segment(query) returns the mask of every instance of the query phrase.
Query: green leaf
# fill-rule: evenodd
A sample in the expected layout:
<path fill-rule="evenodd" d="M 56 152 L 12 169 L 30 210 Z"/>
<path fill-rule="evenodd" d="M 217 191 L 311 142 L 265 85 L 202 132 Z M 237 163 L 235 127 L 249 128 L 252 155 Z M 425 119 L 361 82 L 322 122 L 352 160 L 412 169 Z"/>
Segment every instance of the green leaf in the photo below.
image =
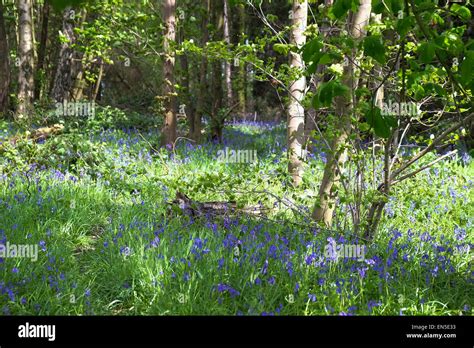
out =
<path fill-rule="evenodd" d="M 339 19 L 346 15 L 351 9 L 354 9 L 354 7 L 358 6 L 358 0 L 354 1 L 355 0 L 336 0 L 336 1 L 332 7 L 331 10 L 332 13 L 336 19 Z"/>
<path fill-rule="evenodd" d="M 405 37 L 410 30 L 412 30 L 412 29 L 414 25 L 414 21 L 413 17 L 406 17 L 402 19 L 400 19 L 398 20 L 396 26 L 397 31 L 401 38 Z"/>
<path fill-rule="evenodd" d="M 474 80 L 474 51 L 467 51 L 464 59 L 459 68 L 460 78 L 459 77 L 460 82 L 463 86 L 464 87 L 470 89 L 473 84 L 472 83 Z"/>
<path fill-rule="evenodd" d="M 275 45 L 274 43 L 273 50 L 276 52 L 283 55 L 287 55 L 289 53 L 290 49 L 290 45 L 278 43 L 276 43 Z"/>
<path fill-rule="evenodd" d="M 370 96 L 371 94 L 370 90 L 368 88 L 364 87 L 360 87 L 355 90 L 355 94 L 358 99 L 361 99 L 365 96 Z"/>
<path fill-rule="evenodd" d="M 326 106 L 330 106 L 334 97 L 338 96 L 342 96 L 346 95 L 349 91 L 348 87 L 344 85 L 338 80 L 333 80 L 322 84 L 317 95 L 318 98 L 316 102 L 313 99 L 313 103 L 317 106 L 321 105 Z"/>
<path fill-rule="evenodd" d="M 366 37 L 363 42 L 364 52 L 366 55 L 371 57 L 375 59 L 378 63 L 383 64 L 385 63 L 385 48 L 382 42 L 381 37 L 380 35 L 371 35 L 373 36 Z"/>
<path fill-rule="evenodd" d="M 363 132 L 367 131 L 371 128 L 369 124 L 365 122 L 361 122 L 360 124 L 359 122 L 359 130 Z"/>
<path fill-rule="evenodd" d="M 471 14 L 470 10 L 466 7 L 455 3 L 451 6 L 450 10 L 458 15 L 461 19 L 466 20 L 466 21 L 471 19 Z"/>
<path fill-rule="evenodd" d="M 303 46 L 303 50 L 302 57 L 305 63 L 309 63 L 312 59 L 312 58 L 315 54 L 319 53 L 323 45 L 322 44 L 319 39 L 320 38 L 315 38 L 310 41 Z"/>
<path fill-rule="evenodd" d="M 440 85 L 436 83 L 426 83 L 425 86 L 425 91 L 429 91 L 433 93 L 438 96 L 446 96 L 446 92 L 444 88 Z"/>
<path fill-rule="evenodd" d="M 414 93 L 415 100 L 419 101 L 419 100 L 423 99 L 426 95 L 425 89 L 424 89 L 422 85 L 418 84 L 416 84 L 411 87 Z"/>
<path fill-rule="evenodd" d="M 332 58 L 331 57 L 328 53 L 324 53 L 320 58 L 319 60 L 319 64 L 324 65 L 322 64 L 327 64 L 332 62 Z"/>
<path fill-rule="evenodd" d="M 380 137 L 385 139 L 389 137 L 393 128 L 395 127 L 397 123 L 395 118 L 391 116 L 382 116 L 380 108 L 374 106 L 372 107 L 368 106 L 365 115 L 367 123 L 373 128 L 375 134 Z"/>
<path fill-rule="evenodd" d="M 376 14 L 381 14 L 385 12 L 386 10 L 386 8 L 384 4 L 384 1 L 380 0 L 374 0 L 372 4 L 372 12 Z"/>
<path fill-rule="evenodd" d="M 314 63 L 312 63 L 307 67 L 306 71 L 306 75 L 308 76 L 315 73 L 317 69 L 318 64 L 313 62 Z"/>
<path fill-rule="evenodd" d="M 431 63 L 435 55 L 435 43 L 425 42 L 418 47 L 419 58 L 422 63 L 426 64 Z"/>
<path fill-rule="evenodd" d="M 396 0 L 392 0 L 391 2 L 390 0 L 390 8 L 392 12 L 394 15 L 398 15 L 399 11 L 401 11 L 404 9 L 403 2 L 403 1 Z"/>
<path fill-rule="evenodd" d="M 403 1 L 397 0 L 373 0 L 372 7 L 372 12 L 378 14 L 388 13 L 392 13 L 392 15 L 397 16 L 399 11 L 403 10 L 404 6 L 403 5 Z"/>

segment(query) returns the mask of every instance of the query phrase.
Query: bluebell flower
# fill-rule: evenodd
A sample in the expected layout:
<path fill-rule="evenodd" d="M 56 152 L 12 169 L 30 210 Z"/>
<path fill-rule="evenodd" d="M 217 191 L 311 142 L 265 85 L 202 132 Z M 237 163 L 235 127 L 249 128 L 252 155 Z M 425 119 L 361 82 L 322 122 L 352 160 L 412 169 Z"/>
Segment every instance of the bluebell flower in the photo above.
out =
<path fill-rule="evenodd" d="M 232 296 L 230 297 L 235 297 L 240 295 L 240 292 L 236 290 L 230 286 L 229 285 L 220 283 L 220 284 L 217 285 L 217 291 L 220 292 L 226 292 L 226 291 Z"/>
<path fill-rule="evenodd" d="M 157 236 L 151 241 L 150 246 L 154 248 L 158 247 L 158 246 L 160 242 L 160 238 Z"/>
<path fill-rule="evenodd" d="M 11 289 L 7 287 L 6 289 L 5 287 L 5 292 L 7 293 L 9 298 L 10 298 L 11 301 L 15 301 L 15 295 L 12 289 Z"/>
<path fill-rule="evenodd" d="M 220 258 L 218 261 L 218 268 L 219 270 L 223 268 L 221 267 L 223 267 L 225 263 L 225 259 L 224 258 Z"/>
<path fill-rule="evenodd" d="M 297 293 L 299 291 L 300 285 L 298 282 L 296 282 L 294 290 L 294 293 Z"/>
<path fill-rule="evenodd" d="M 123 247 L 121 247 L 120 250 L 120 254 L 122 254 L 124 256 L 129 256 L 131 253 L 131 249 L 127 246 Z"/>
<path fill-rule="evenodd" d="M 261 272 L 264 276 L 267 273 L 268 269 L 268 260 L 266 259 L 263 266 L 261 270 Z"/>
<path fill-rule="evenodd" d="M 381 305 L 381 304 L 382 303 L 374 300 L 370 300 L 368 303 L 368 309 L 371 314 L 374 307 L 377 307 Z"/>
<path fill-rule="evenodd" d="M 367 270 L 368 270 L 368 267 L 358 267 L 357 269 L 359 276 L 363 279 L 365 278 Z"/>
<path fill-rule="evenodd" d="M 459 227 L 456 227 L 454 230 L 454 235 L 456 239 L 457 240 L 459 241 L 464 240 L 467 235 L 466 230 Z"/>

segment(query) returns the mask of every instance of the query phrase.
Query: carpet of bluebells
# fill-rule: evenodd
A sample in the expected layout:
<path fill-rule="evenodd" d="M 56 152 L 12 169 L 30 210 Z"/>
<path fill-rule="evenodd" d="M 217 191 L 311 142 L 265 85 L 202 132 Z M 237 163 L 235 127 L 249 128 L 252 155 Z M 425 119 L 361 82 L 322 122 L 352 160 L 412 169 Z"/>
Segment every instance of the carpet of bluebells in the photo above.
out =
<path fill-rule="evenodd" d="M 302 186 L 294 190 L 286 173 L 285 130 L 283 125 L 252 123 L 230 124 L 224 133 L 225 144 L 205 143 L 199 146 L 183 139 L 172 149 L 157 150 L 157 132 L 134 129 L 108 128 L 85 134 L 79 130 L 62 134 L 38 144 L 27 142 L 8 145 L 7 139 L 15 130 L 5 122 L 0 129 L 0 141 L 5 145 L 0 155 L 0 244 L 10 243 L 38 245 L 38 261 L 16 257 L 0 258 L 0 312 L 4 315 L 175 315 L 179 314 L 234 315 L 471 315 L 474 296 L 472 258 L 474 222 L 473 185 L 474 163 L 466 153 L 444 161 L 395 187 L 374 242 L 369 245 L 346 229 L 348 214 L 341 197 L 333 231 L 308 227 L 306 214 L 314 203 L 325 160 L 324 152 L 310 153 Z M 191 217 L 169 207 L 178 189 L 198 201 L 236 201 L 242 206 L 259 204 L 275 209 L 264 218 L 247 215 L 232 215 Z M 224 148 L 257 150 L 258 161 L 249 165 L 216 162 L 217 150 Z M 325 245 L 333 242 L 339 244 L 364 244 L 367 249 L 363 260 L 324 255 Z M 290 209 L 275 197 L 291 202 L 298 209 Z M 431 154 L 423 163 L 433 160 L 436 154 Z M 381 161 L 375 170 L 381 171 Z"/>

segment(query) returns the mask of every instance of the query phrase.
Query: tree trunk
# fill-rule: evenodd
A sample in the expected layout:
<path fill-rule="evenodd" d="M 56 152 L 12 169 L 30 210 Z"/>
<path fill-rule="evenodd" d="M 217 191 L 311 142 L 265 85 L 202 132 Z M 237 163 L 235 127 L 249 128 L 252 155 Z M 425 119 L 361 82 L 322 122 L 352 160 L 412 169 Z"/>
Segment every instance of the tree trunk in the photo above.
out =
<path fill-rule="evenodd" d="M 0 0 L 0 114 L 2 114 L 7 110 L 8 104 L 8 99 L 10 80 L 9 53 L 8 44 L 5 27 L 3 12 L 3 6 Z"/>
<path fill-rule="evenodd" d="M 185 108 L 184 109 L 189 127 L 188 137 L 192 138 L 194 134 L 194 106 L 190 96 L 190 85 L 191 73 L 189 69 L 189 63 L 188 56 L 185 51 L 180 57 L 181 71 L 181 86 L 183 89 L 183 94 L 181 100 L 184 104 Z M 180 42 L 182 43 L 185 38 L 185 30 L 183 24 L 180 31 Z"/>
<path fill-rule="evenodd" d="M 354 102 L 352 99 L 352 93 L 357 86 L 358 80 L 355 76 L 356 68 L 355 59 L 356 55 L 353 51 L 352 58 L 344 68 L 343 77 L 343 83 L 349 87 L 350 98 L 341 96 L 335 98 L 336 102 L 336 115 L 338 120 L 337 129 L 337 134 L 334 135 L 330 143 L 331 148 L 327 155 L 327 160 L 324 171 L 323 177 L 319 191 L 319 199 L 314 208 L 312 216 L 317 222 L 323 222 L 326 226 L 330 227 L 332 223 L 333 214 L 336 204 L 335 200 L 337 195 L 337 186 L 340 180 L 340 170 L 343 166 L 347 158 L 347 139 L 351 130 L 351 118 Z M 357 11 L 353 16 L 349 16 L 349 26 L 351 35 L 355 40 L 359 40 L 365 36 L 365 27 L 369 22 L 371 10 L 371 0 L 361 0 L 360 5 Z"/>
<path fill-rule="evenodd" d="M 199 88 L 197 104 L 196 113 L 194 117 L 194 135 L 193 137 L 195 141 L 199 141 L 201 136 L 202 123 L 202 117 L 204 113 L 205 97 L 205 93 L 207 89 L 207 59 L 205 54 L 203 54 L 201 60 L 200 70 L 199 75 Z M 206 10 L 202 20 L 202 40 L 201 45 L 203 49 L 204 49 L 209 39 L 208 22 L 208 17 L 210 13 L 210 0 L 203 0 L 203 5 Z"/>
<path fill-rule="evenodd" d="M 320 116 L 318 112 L 311 105 L 307 112 L 304 125 L 305 129 L 305 141 L 304 139 L 305 148 L 309 150 L 310 152 L 314 152 L 314 144 L 311 138 L 311 136 L 316 129 L 318 117 Z M 319 89 L 320 84 L 325 80 L 324 71 L 325 67 L 322 65 L 317 65 L 316 73 L 312 75 L 309 84 L 309 89 L 312 93 L 316 93 Z M 323 40 L 325 40 L 330 36 L 329 32 L 330 26 L 328 21 L 326 18 L 320 25 L 319 31 L 322 36 Z M 324 3 L 327 8 L 333 5 L 333 0 L 325 0 Z"/>
<path fill-rule="evenodd" d="M 164 58 L 163 67 L 164 85 L 163 92 L 164 100 L 165 120 L 162 132 L 163 134 L 162 141 L 162 145 L 169 145 L 173 144 L 177 136 L 176 100 L 174 86 L 174 78 L 175 56 L 172 46 L 173 43 L 176 39 L 176 0 L 163 0 L 163 11 L 165 27 L 164 42 Z"/>
<path fill-rule="evenodd" d="M 70 98 L 70 94 L 74 86 L 72 66 L 78 62 L 74 62 L 75 55 L 72 46 L 76 41 L 76 37 L 74 31 L 74 13 L 70 7 L 64 9 L 63 16 L 62 33 L 68 41 L 61 44 L 59 56 L 51 97 L 58 102 L 68 101 Z"/>
<path fill-rule="evenodd" d="M 241 121 L 245 118 L 246 108 L 246 66 L 244 62 L 239 62 L 238 68 L 238 72 L 239 76 L 238 81 L 239 85 L 238 92 L 239 112 Z M 239 6 L 240 33 L 238 34 L 242 35 L 245 31 L 245 6 Z"/>
<path fill-rule="evenodd" d="M 96 101 L 99 93 L 103 75 L 104 67 L 104 63 L 102 58 L 99 58 L 100 62 L 98 75 L 94 89 L 92 96 L 92 101 Z"/>
<path fill-rule="evenodd" d="M 302 74 L 298 79 L 291 84 L 289 88 L 290 94 L 290 100 L 288 104 L 287 111 L 288 116 L 287 123 L 289 165 L 288 169 L 293 181 L 293 185 L 297 186 L 301 183 L 303 168 L 303 163 L 304 121 L 304 109 L 301 104 L 306 88 L 306 78 Z M 307 19 L 308 7 L 307 0 L 294 0 L 292 10 L 292 28 L 290 36 L 290 43 L 300 48 L 305 44 L 306 40 L 304 33 L 307 23 Z M 290 67 L 296 69 L 302 69 L 304 65 L 301 55 L 295 52 L 290 52 Z"/>
<path fill-rule="evenodd" d="M 211 139 L 220 143 L 222 142 L 222 132 L 224 120 L 221 118 L 222 114 L 222 101 L 223 97 L 222 78 L 222 65 L 220 61 L 216 60 L 212 65 L 212 100 L 211 123 Z"/>
<path fill-rule="evenodd" d="M 224 106 L 223 102 L 224 94 L 223 92 L 222 73 L 223 66 L 222 61 L 215 59 L 212 64 L 212 89 L 211 122 L 211 138 L 215 141 L 222 142 L 222 134 L 224 123 L 222 107 Z M 224 21 L 222 8 L 217 1 L 215 1 L 212 8 L 213 20 L 215 27 L 213 34 L 212 40 L 216 41 L 218 40 L 222 40 L 223 24 Z"/>
<path fill-rule="evenodd" d="M 32 0 L 17 0 L 19 16 L 19 57 L 20 61 L 18 87 L 18 104 L 16 112 L 16 118 L 20 120 L 28 116 L 32 110 L 32 106 L 34 87 L 34 53 L 32 29 L 32 18 L 31 14 Z"/>
<path fill-rule="evenodd" d="M 225 68 L 224 72 L 225 76 L 226 94 L 226 107 L 230 110 L 233 104 L 233 100 L 232 77 L 232 63 L 226 59 L 225 64 Z M 224 40 L 228 48 L 230 48 L 230 42 L 231 44 L 230 35 L 230 22 L 231 18 L 229 8 L 228 0 L 223 0 L 224 4 L 223 9 L 224 29 L 223 27 Z"/>
<path fill-rule="evenodd" d="M 36 74 L 34 94 L 34 99 L 37 100 L 41 97 L 42 78 L 43 72 L 46 53 L 46 49 L 48 33 L 49 13 L 49 5 L 47 1 L 43 5 L 42 11 L 41 28 L 41 32 L 38 53 L 38 61 L 36 69 Z"/>

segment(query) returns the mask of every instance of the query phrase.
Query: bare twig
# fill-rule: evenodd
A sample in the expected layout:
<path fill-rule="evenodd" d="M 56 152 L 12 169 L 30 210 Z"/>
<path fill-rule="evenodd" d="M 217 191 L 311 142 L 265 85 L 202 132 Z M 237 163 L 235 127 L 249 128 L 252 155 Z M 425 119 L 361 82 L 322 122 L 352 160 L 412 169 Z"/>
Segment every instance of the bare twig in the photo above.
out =
<path fill-rule="evenodd" d="M 391 182 L 391 186 L 392 185 L 396 184 L 408 178 L 412 177 L 422 171 L 428 168 L 447 157 L 452 156 L 452 155 L 457 153 L 457 149 L 449 152 L 444 155 L 439 157 L 435 160 L 418 169 L 403 176 L 398 179 Z"/>

